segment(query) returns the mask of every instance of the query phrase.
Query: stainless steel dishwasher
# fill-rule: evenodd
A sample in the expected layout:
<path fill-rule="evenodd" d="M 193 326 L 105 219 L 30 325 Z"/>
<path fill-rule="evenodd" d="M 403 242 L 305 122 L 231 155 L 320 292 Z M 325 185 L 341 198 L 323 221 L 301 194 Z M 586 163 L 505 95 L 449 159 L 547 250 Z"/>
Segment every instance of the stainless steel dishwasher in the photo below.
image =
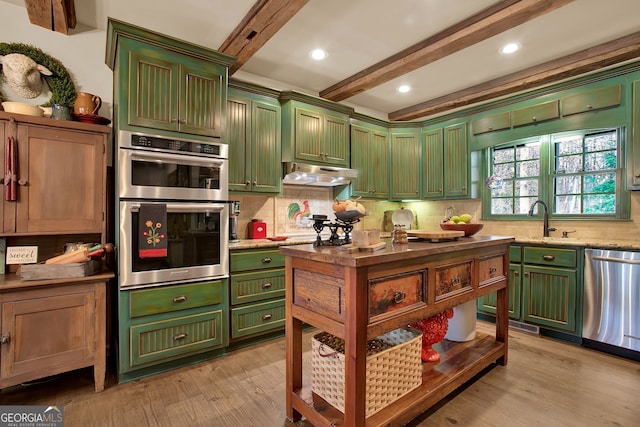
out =
<path fill-rule="evenodd" d="M 584 299 L 583 322 L 583 341 L 584 345 L 613 353 L 640 361 L 640 252 L 631 252 L 614 250 L 594 249 L 585 249 Z"/>

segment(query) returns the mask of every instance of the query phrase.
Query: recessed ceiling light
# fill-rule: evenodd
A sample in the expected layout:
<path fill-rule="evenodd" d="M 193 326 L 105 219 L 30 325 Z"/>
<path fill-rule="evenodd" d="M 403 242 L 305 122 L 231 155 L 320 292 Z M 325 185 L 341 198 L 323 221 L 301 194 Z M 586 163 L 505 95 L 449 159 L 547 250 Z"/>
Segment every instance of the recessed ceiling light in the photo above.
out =
<path fill-rule="evenodd" d="M 314 50 L 310 52 L 310 56 L 315 60 L 321 60 L 325 59 L 328 55 L 327 52 L 322 49 L 314 49 Z"/>
<path fill-rule="evenodd" d="M 409 92 L 411 89 L 412 88 L 408 85 L 402 85 L 397 88 L 398 92 L 403 93 Z"/>
<path fill-rule="evenodd" d="M 504 54 L 510 54 L 515 52 L 520 49 L 519 48 L 520 46 L 516 43 L 509 43 L 502 47 L 501 52 Z"/>

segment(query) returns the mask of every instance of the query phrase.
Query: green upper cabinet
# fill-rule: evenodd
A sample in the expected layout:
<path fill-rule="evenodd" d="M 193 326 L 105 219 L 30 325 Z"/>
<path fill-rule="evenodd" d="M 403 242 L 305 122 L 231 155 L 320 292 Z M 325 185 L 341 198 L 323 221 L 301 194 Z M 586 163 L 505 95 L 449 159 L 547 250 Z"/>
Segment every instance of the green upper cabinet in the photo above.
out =
<path fill-rule="evenodd" d="M 640 190 L 640 79 L 632 82 L 632 128 L 633 128 L 631 140 L 628 151 L 629 152 L 627 164 L 627 180 L 628 188 L 632 190 Z"/>
<path fill-rule="evenodd" d="M 468 196 L 469 181 L 469 152 L 468 152 L 466 123 L 458 123 L 440 128 L 423 129 L 422 133 L 423 147 L 422 153 L 423 157 L 423 198 L 459 198 Z"/>
<path fill-rule="evenodd" d="M 347 107 L 327 101 L 294 92 L 283 92 L 280 97 L 282 103 L 283 125 L 282 136 L 283 144 L 282 153 L 283 161 L 294 161 L 343 167 L 350 167 L 350 128 L 349 117 L 353 110 Z"/>
<path fill-rule="evenodd" d="M 118 129 L 123 129 L 143 131 L 150 129 L 159 130 L 161 134 L 180 134 L 185 133 L 207 137 L 222 138 L 225 123 L 228 67 L 234 62 L 233 58 L 195 45 L 110 19 L 109 24 L 109 38 L 107 44 L 107 62 L 114 71 L 114 86 L 116 90 L 114 102 Z"/>
<path fill-rule="evenodd" d="M 415 200 L 420 199 L 421 193 L 421 154 L 420 133 L 419 129 L 391 129 L 391 199 L 410 199 Z"/>
<path fill-rule="evenodd" d="M 270 97 L 248 93 L 230 86 L 227 104 L 227 111 L 226 140 L 229 146 L 229 191 L 236 192 L 279 193 L 282 188 L 281 148 L 281 108 L 278 100 Z"/>
<path fill-rule="evenodd" d="M 352 123 L 351 128 L 351 167 L 358 170 L 358 178 L 352 180 L 352 195 L 375 199 L 389 199 L 389 131 L 384 127 L 358 121 L 358 124 Z"/>

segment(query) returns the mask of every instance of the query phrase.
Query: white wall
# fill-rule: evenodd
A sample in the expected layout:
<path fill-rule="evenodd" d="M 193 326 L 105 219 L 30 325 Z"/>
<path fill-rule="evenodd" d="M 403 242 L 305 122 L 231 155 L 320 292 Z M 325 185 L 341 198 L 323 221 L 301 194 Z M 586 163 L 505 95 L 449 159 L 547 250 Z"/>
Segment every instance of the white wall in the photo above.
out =
<path fill-rule="evenodd" d="M 106 32 L 78 24 L 72 35 L 66 35 L 37 26 L 30 23 L 25 8 L 0 1 L 0 15 L 2 19 L 0 26 L 0 42 L 7 43 L 24 43 L 38 48 L 50 56 L 59 60 L 66 68 L 72 76 L 77 90 L 96 94 L 102 98 L 103 105 L 98 113 L 102 116 L 112 119 L 113 81 L 112 72 L 105 63 Z"/>

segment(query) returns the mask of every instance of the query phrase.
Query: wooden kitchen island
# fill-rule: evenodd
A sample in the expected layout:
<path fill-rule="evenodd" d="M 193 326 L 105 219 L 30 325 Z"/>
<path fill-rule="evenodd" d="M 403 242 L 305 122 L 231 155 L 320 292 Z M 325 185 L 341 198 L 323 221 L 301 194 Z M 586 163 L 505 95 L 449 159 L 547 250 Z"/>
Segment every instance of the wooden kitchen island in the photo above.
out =
<path fill-rule="evenodd" d="M 339 247 L 306 245 L 284 246 L 279 249 L 286 257 L 286 345 L 287 371 L 286 408 L 288 419 L 297 420 L 303 416 L 315 426 L 390 426 L 403 425 L 429 408 L 487 367 L 496 362 L 503 365 L 507 364 L 509 246 L 514 238 L 498 236 L 478 236 L 434 243 L 418 241 L 403 245 L 395 245 L 388 241 L 385 248 L 378 251 L 349 253 Z M 492 292 L 497 292 L 496 335 L 476 334 L 475 340 L 459 343 L 444 340 L 435 347 L 441 355 L 440 362 L 423 364 L 422 385 L 406 394 L 380 411 L 366 418 L 366 359 L 367 341 L 389 331 L 412 323 Z M 302 328 L 304 322 L 345 340 L 344 414 L 311 391 L 311 380 L 303 381 L 302 368 Z"/>

